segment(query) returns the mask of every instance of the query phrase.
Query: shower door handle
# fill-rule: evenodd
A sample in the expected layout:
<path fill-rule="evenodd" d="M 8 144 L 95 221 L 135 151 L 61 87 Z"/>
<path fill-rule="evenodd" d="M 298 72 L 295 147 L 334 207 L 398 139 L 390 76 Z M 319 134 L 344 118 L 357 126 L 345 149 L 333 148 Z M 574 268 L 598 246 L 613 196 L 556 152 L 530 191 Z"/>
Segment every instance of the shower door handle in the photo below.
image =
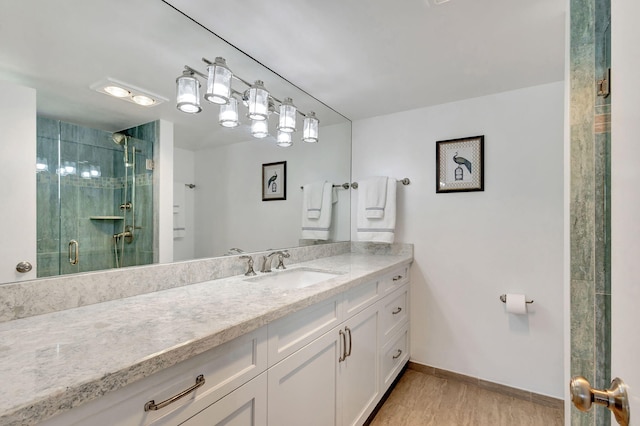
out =
<path fill-rule="evenodd" d="M 75 265 L 79 263 L 79 244 L 77 240 L 71 240 L 69 243 L 68 248 L 69 258 L 69 262 L 71 265 Z"/>

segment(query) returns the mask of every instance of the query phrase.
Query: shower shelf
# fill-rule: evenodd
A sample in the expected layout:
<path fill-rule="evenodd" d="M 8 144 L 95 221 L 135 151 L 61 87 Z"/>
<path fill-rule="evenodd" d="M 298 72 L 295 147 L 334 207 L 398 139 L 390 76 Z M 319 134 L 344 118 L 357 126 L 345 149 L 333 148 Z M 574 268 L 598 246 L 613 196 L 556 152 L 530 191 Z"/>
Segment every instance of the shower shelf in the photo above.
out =
<path fill-rule="evenodd" d="M 125 218 L 122 216 L 90 216 L 90 219 L 93 220 L 122 220 Z"/>

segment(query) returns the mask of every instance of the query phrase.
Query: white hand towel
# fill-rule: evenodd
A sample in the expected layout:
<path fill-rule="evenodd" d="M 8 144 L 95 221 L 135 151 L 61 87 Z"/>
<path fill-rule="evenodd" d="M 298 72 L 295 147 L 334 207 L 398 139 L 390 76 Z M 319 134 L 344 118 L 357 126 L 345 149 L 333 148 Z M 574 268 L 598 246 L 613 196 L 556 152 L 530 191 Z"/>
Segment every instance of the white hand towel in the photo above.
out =
<path fill-rule="evenodd" d="M 391 243 L 394 241 L 396 216 L 396 193 L 397 181 L 391 177 L 387 179 L 386 201 L 384 210 L 384 214 L 382 218 L 368 218 L 366 215 L 366 195 L 363 191 L 358 193 L 357 219 L 357 235 L 359 241 L 365 241 Z"/>
<path fill-rule="evenodd" d="M 174 200 L 173 211 L 173 235 L 174 239 L 186 237 L 185 217 L 185 213 L 184 209 L 185 207 L 186 193 L 185 184 L 174 182 L 174 191 L 173 196 Z"/>
<path fill-rule="evenodd" d="M 320 218 L 323 199 L 323 192 L 326 181 L 322 181 L 303 185 L 303 205 L 306 206 L 306 214 L 309 219 L 318 219 Z"/>
<path fill-rule="evenodd" d="M 367 218 L 384 218 L 385 207 L 387 198 L 387 185 L 388 177 L 372 177 L 361 181 L 359 189 L 364 195 L 364 200 L 365 214 Z"/>
<path fill-rule="evenodd" d="M 332 215 L 333 198 L 332 183 L 325 182 L 324 185 L 322 201 L 319 218 L 315 219 L 308 218 L 306 204 L 303 202 L 302 223 L 302 230 L 301 239 L 321 240 L 328 240 L 329 238 Z"/>

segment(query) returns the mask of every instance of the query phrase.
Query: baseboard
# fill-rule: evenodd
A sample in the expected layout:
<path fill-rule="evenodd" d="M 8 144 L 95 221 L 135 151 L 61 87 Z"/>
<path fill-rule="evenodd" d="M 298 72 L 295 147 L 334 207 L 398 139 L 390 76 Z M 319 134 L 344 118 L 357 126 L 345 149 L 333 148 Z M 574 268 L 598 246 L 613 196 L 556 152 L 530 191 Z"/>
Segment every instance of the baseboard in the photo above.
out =
<path fill-rule="evenodd" d="M 418 363 L 409 360 L 406 368 L 426 374 L 432 375 L 440 378 L 473 384 L 487 390 L 503 394 L 515 398 L 550 407 L 564 410 L 564 400 L 536 393 L 499 384 L 474 377 L 461 374 Z"/>

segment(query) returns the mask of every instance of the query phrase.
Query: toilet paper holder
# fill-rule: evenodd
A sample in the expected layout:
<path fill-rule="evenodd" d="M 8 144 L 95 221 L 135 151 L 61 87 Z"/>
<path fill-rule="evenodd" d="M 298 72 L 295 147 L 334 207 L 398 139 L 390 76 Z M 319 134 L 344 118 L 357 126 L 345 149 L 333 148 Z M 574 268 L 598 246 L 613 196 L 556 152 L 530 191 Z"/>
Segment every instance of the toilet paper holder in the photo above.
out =
<path fill-rule="evenodd" d="M 499 296 L 500 301 L 504 303 L 506 303 L 507 299 L 507 295 L 505 294 L 503 294 Z M 534 300 L 526 300 L 526 304 L 530 304 L 534 303 Z"/>

